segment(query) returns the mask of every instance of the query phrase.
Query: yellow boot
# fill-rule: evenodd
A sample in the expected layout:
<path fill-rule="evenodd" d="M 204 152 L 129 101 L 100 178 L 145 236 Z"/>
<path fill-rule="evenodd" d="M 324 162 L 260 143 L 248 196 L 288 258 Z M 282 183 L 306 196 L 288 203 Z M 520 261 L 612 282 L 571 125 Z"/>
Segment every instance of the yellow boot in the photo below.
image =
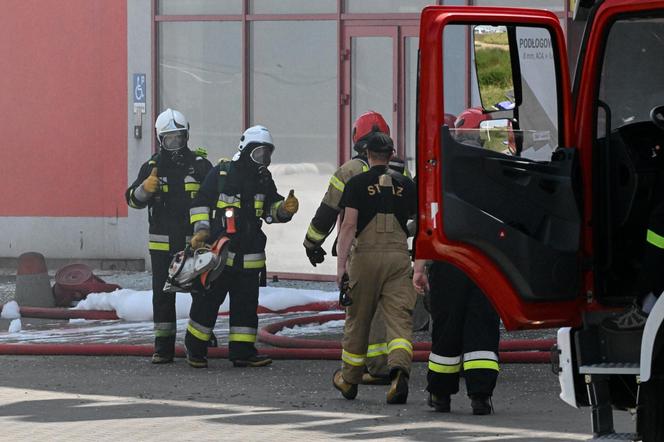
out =
<path fill-rule="evenodd" d="M 390 388 L 387 393 L 386 400 L 388 404 L 404 404 L 407 402 L 408 392 L 408 384 L 409 376 L 402 369 L 394 369 L 391 374 L 392 380 Z"/>
<path fill-rule="evenodd" d="M 356 398 L 358 392 L 358 388 L 357 384 L 352 384 L 345 381 L 342 375 L 342 371 L 340 369 L 335 372 L 333 378 L 333 384 L 336 389 L 340 391 L 344 398 L 351 400 Z"/>

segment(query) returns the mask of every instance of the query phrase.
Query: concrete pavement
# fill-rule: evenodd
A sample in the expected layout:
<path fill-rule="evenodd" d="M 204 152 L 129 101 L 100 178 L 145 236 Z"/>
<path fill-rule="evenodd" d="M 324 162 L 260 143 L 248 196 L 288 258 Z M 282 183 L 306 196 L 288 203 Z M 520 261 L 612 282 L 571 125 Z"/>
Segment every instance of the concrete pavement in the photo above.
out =
<path fill-rule="evenodd" d="M 188 367 L 181 358 L 171 365 L 152 366 L 145 357 L 76 357 L 0 356 L 0 440 L 25 441 L 37 440 L 210 441 L 387 440 L 410 441 L 562 441 L 585 440 L 590 437 L 588 409 L 575 410 L 558 399 L 557 379 L 548 365 L 514 364 L 503 366 L 494 398 L 495 414 L 488 416 L 473 416 L 463 390 L 453 398 L 453 413 L 447 414 L 433 413 L 426 405 L 425 381 L 426 363 L 415 364 L 411 380 L 411 391 L 408 404 L 402 406 L 386 405 L 383 400 L 387 387 L 361 386 L 357 400 L 345 401 L 331 386 L 331 374 L 340 364 L 335 361 L 275 361 L 271 367 L 255 369 L 234 369 L 227 360 L 211 359 L 209 369 L 197 370 Z M 631 428 L 630 416 L 616 413 L 616 428 L 625 431 Z"/>

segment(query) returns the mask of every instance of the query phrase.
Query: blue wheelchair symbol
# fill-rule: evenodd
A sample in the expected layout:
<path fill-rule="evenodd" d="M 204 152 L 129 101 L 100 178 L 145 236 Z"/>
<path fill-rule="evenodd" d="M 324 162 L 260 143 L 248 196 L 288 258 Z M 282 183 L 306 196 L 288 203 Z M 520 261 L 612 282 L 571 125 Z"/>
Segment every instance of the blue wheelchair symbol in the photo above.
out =
<path fill-rule="evenodd" d="M 146 84 L 146 78 L 145 74 L 134 74 L 134 103 L 145 103 L 146 95 L 146 90 L 145 92 Z"/>

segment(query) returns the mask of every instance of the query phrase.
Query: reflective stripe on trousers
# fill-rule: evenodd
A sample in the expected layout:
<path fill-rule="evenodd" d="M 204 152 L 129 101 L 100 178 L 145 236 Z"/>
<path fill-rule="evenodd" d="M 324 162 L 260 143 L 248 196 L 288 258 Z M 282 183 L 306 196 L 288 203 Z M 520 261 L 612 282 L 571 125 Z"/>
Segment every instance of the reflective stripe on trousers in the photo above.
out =
<path fill-rule="evenodd" d="M 463 354 L 463 367 L 465 371 L 476 369 L 487 369 L 499 371 L 498 357 L 493 351 L 474 351 Z"/>
<path fill-rule="evenodd" d="M 264 251 L 263 253 L 249 254 L 245 254 L 243 257 L 243 269 L 260 269 L 265 267 L 266 257 Z M 233 252 L 229 252 L 227 256 L 226 265 L 229 266 L 233 266 L 237 255 Z"/>
<path fill-rule="evenodd" d="M 205 342 L 209 341 L 212 330 L 212 328 L 204 326 L 190 319 L 187 327 L 187 331 L 192 335 L 198 339 Z"/>
<path fill-rule="evenodd" d="M 428 367 L 431 371 L 438 373 L 456 373 L 460 372 L 461 366 L 461 356 L 448 357 L 437 355 L 431 352 L 429 356 L 429 360 Z"/>
<path fill-rule="evenodd" d="M 162 322 L 158 323 L 154 323 L 154 331 L 155 337 L 166 337 L 175 336 L 177 328 L 176 327 L 176 323 L 172 322 Z"/>
<path fill-rule="evenodd" d="M 231 326 L 229 330 L 229 342 L 246 342 L 255 343 L 256 341 L 257 328 L 245 327 Z"/>
<path fill-rule="evenodd" d="M 342 349 L 342 361 L 350 365 L 355 366 L 363 366 L 365 362 L 365 355 L 355 354 L 348 352 L 344 349 Z"/>
<path fill-rule="evenodd" d="M 166 251 L 170 250 L 169 240 L 169 236 L 167 235 L 149 234 L 149 250 Z"/>

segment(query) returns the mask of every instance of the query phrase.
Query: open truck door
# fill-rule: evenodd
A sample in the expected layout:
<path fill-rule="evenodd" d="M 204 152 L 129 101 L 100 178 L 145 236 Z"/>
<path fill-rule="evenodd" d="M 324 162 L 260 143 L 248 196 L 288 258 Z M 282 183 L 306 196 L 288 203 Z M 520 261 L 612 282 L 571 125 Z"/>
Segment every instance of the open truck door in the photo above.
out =
<path fill-rule="evenodd" d="M 664 437 L 664 296 L 660 295 L 643 328 L 617 330 L 610 319 L 643 292 L 644 251 L 654 209 L 661 206 L 664 177 L 664 23 L 664 0 L 589 0 L 580 3 L 587 19 L 574 88 L 570 95 L 565 46 L 558 18 L 548 12 L 503 8 L 431 7 L 424 9 L 421 21 L 417 167 L 419 212 L 416 258 L 450 261 L 467 273 L 492 301 L 508 329 L 563 326 L 558 333 L 560 398 L 574 406 L 590 406 L 593 435 L 618 440 L 663 441 Z M 614 431 L 612 413 L 616 408 L 637 415 L 637 433 L 621 434 Z M 443 122 L 445 113 L 458 115 L 453 127 Z M 649 242 L 662 249 L 659 236 Z"/>
<path fill-rule="evenodd" d="M 577 149 L 572 146 L 573 134 L 570 86 L 564 37 L 557 17 L 548 11 L 507 8 L 427 7 L 421 16 L 417 178 L 420 205 L 416 248 L 417 258 L 449 261 L 460 268 L 472 278 L 491 300 L 507 328 L 548 327 L 578 322 L 582 288 L 582 261 L 580 252 L 582 195 L 578 183 Z M 445 124 L 444 114 L 472 115 L 468 107 L 484 115 L 470 125 L 460 116 L 453 127 Z"/>

